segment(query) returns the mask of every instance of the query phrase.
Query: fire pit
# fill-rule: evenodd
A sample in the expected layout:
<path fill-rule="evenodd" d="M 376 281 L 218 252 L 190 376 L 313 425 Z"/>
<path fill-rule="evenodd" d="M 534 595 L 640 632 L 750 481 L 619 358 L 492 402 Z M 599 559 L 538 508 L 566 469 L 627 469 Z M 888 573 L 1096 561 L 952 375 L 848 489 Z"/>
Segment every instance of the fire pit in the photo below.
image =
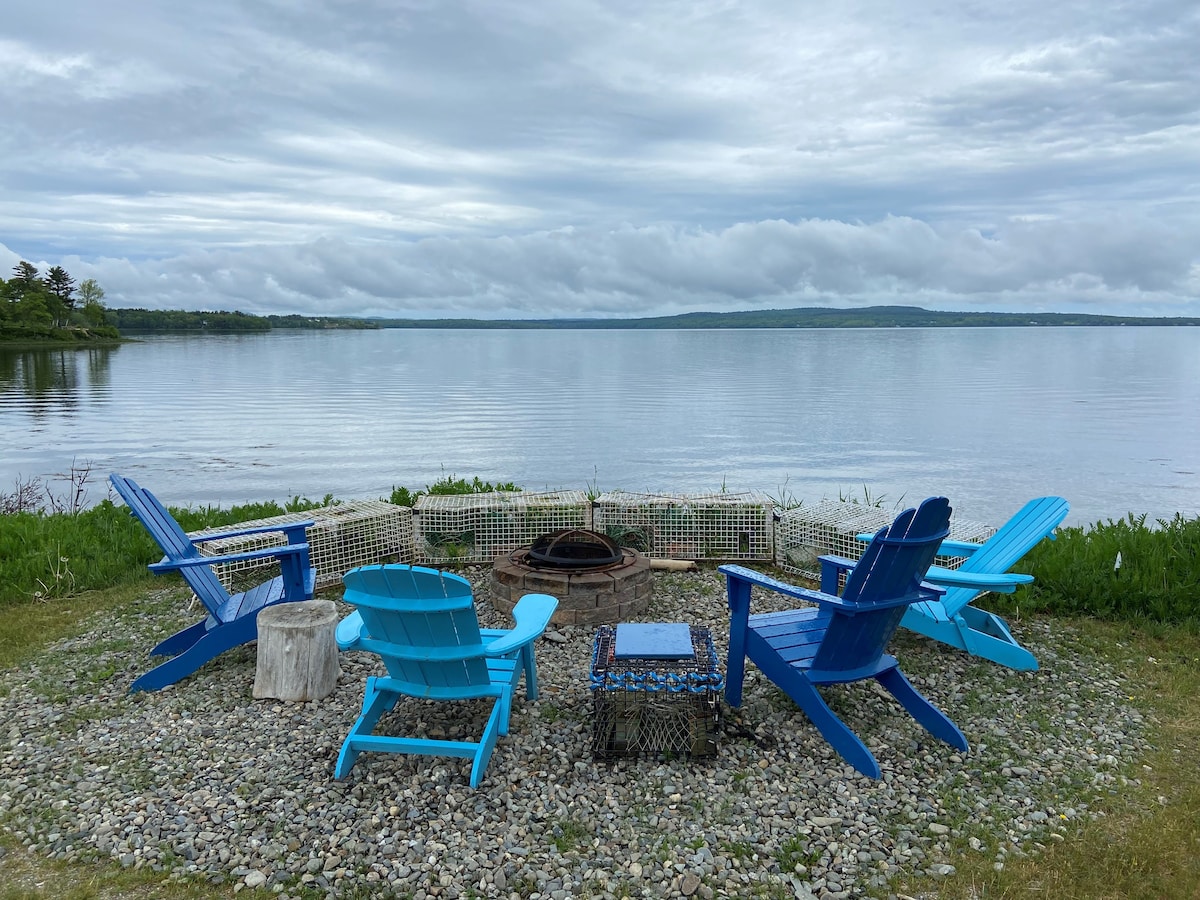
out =
<path fill-rule="evenodd" d="M 551 620 L 554 624 L 603 624 L 616 623 L 645 612 L 651 598 L 652 584 L 649 559 L 636 551 L 622 548 L 604 534 L 576 528 L 556 531 L 538 537 L 530 546 L 496 558 L 493 564 L 491 595 L 493 605 L 501 611 L 510 612 L 520 598 L 529 593 L 545 593 L 557 597 L 560 603 Z"/>

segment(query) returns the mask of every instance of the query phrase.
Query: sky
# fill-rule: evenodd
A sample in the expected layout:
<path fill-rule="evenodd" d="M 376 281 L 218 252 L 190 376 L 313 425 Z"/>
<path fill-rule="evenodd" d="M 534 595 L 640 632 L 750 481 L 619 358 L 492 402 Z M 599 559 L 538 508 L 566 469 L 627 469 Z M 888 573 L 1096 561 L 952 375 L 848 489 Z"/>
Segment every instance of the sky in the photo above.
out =
<path fill-rule="evenodd" d="M 7 7 L 0 31 L 0 275 L 22 260 L 100 282 L 109 306 L 326 315 L 502 318 L 651 316 L 687 312 L 899 304 L 946 310 L 1063 311 L 1146 316 L 1200 315 L 1200 12 L 1195 0 L 947 2 L 632 0 L 392 0 L 210 0 L 204 3 L 48 0 Z"/>

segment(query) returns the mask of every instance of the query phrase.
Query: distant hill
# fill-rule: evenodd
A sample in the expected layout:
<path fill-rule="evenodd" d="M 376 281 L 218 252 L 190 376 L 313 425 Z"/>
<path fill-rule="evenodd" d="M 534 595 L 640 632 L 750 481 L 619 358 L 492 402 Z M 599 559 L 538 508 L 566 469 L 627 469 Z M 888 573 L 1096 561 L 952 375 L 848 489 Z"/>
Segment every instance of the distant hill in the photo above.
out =
<path fill-rule="evenodd" d="M 125 333 L 178 332 L 202 332 L 219 333 L 289 329 L 367 329 L 384 328 L 505 329 L 675 329 L 925 327 L 1169 325 L 1200 325 L 1200 317 L 1138 317 L 1056 313 L 943 312 L 909 306 L 877 306 L 851 309 L 817 307 L 721 313 L 699 312 L 657 317 L 600 319 L 564 318 L 519 320 L 453 319 L 408 319 L 372 317 L 338 317 L 283 315 L 258 316 L 235 311 L 198 311 L 123 309 L 106 309 L 108 321 Z"/>
<path fill-rule="evenodd" d="M 699 312 L 659 317 L 608 319 L 544 319 L 522 320 L 436 319 L 429 320 L 372 318 L 365 320 L 380 328 L 571 329 L 677 329 L 909 327 L 952 327 L 1200 325 L 1200 317 L 1142 317 L 1055 313 L 945 312 L 906 306 L 874 306 L 854 309 L 841 309 L 817 307 L 720 313 Z"/>

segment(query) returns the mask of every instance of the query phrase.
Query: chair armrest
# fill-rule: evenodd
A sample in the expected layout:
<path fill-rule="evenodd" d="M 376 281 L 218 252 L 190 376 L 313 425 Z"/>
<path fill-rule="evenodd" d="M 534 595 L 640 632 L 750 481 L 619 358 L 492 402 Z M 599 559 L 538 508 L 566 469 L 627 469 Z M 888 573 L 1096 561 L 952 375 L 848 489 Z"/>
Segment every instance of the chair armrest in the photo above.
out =
<path fill-rule="evenodd" d="M 343 651 L 355 649 L 358 641 L 363 635 L 363 622 L 359 611 L 353 611 L 342 619 L 335 628 L 335 641 L 339 649 Z"/>
<path fill-rule="evenodd" d="M 981 548 L 983 544 L 950 539 L 942 539 L 937 555 L 942 556 L 968 557 Z M 856 540 L 868 544 L 874 536 L 874 533 L 860 533 L 856 535 Z"/>
<path fill-rule="evenodd" d="M 851 614 L 857 609 L 854 603 L 847 603 L 840 598 L 824 592 L 816 591 L 787 583 L 751 569 L 735 565 L 723 565 L 718 568 L 728 579 L 763 588 L 782 595 L 829 607 L 840 609 Z M 850 568 L 854 567 L 851 561 Z"/>
<path fill-rule="evenodd" d="M 983 544 L 958 540 L 944 539 L 939 546 L 937 555 L 942 556 L 965 557 L 969 557 L 981 548 Z"/>
<path fill-rule="evenodd" d="M 504 636 L 485 645 L 485 653 L 489 656 L 503 656 L 534 640 L 544 632 L 559 602 L 555 597 L 543 594 L 528 594 L 520 598 L 513 610 L 513 616 L 516 626 Z"/>
<path fill-rule="evenodd" d="M 718 567 L 729 579 L 760 587 L 783 595 L 810 602 L 825 608 L 838 610 L 850 616 L 862 611 L 883 609 L 909 605 L 915 602 L 938 599 L 944 592 L 943 588 L 930 584 L 922 584 L 916 592 L 887 600 L 874 601 L 868 604 L 859 604 L 822 591 L 815 591 L 790 584 L 741 566 L 729 565 Z M 840 557 L 830 557 L 831 560 L 846 562 L 853 568 L 853 562 Z"/>
<path fill-rule="evenodd" d="M 154 572 L 167 572 L 185 568 L 265 558 L 280 558 L 307 555 L 309 548 L 308 543 L 298 543 L 230 554 L 211 556 L 199 556 L 176 560 L 163 559 L 147 567 Z"/>
<path fill-rule="evenodd" d="M 958 587 L 972 589 L 978 591 L 992 591 L 1000 593 L 1013 593 L 1018 585 L 1031 583 L 1035 580 L 1033 575 L 1014 573 L 978 573 L 964 572 L 931 565 L 925 578 L 926 582 L 947 587 Z"/>
<path fill-rule="evenodd" d="M 250 527 L 250 528 L 188 536 L 194 543 L 206 543 L 211 541 L 235 537 L 275 532 L 283 532 L 288 538 L 288 543 L 295 543 L 296 532 L 300 532 L 299 540 L 304 541 L 303 531 L 315 525 L 315 520 L 302 522 Z"/>

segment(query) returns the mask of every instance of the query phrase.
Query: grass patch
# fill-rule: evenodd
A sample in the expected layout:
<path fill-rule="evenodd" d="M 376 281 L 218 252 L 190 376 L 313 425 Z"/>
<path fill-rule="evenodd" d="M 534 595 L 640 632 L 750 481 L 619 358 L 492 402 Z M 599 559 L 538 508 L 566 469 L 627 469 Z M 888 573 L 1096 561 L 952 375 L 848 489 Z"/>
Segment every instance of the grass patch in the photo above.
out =
<path fill-rule="evenodd" d="M 169 897 L 175 900 L 213 900 L 231 897 L 234 893 L 230 886 L 223 887 L 199 882 L 183 882 L 170 879 L 162 873 L 121 868 L 108 861 L 67 863 L 48 860 L 31 854 L 9 835 L 0 835 L 0 900 L 118 900 L 129 897 L 133 900 Z M 242 891 L 243 896 L 268 896 L 264 893 Z"/>
<path fill-rule="evenodd" d="M 1131 683 L 1138 686 L 1134 705 L 1150 715 L 1153 744 L 1131 770 L 1124 773 L 1133 782 L 1120 794 L 1096 807 L 1101 816 L 1072 823 L 1060 831 L 1063 840 L 1044 839 L 1044 850 L 1025 858 L 1009 857 L 998 871 L 992 853 L 967 850 L 950 861 L 958 871 L 947 879 L 910 881 L 903 890 L 910 894 L 927 892 L 948 900 L 990 898 L 1053 897 L 1068 900 L 1147 897 L 1164 898 L 1194 898 L 1200 896 L 1200 715 L 1195 698 L 1200 695 L 1200 638 L 1185 628 L 1147 634 L 1128 625 L 1080 622 L 1088 643 L 1133 675 Z"/>

